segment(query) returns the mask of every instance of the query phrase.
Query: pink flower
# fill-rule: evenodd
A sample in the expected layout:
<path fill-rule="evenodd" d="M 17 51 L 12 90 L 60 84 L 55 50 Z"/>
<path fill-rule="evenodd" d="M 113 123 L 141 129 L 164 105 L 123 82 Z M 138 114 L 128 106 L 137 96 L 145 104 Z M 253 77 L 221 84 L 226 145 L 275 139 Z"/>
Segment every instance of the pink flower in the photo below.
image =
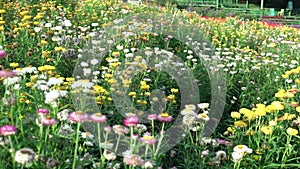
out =
<path fill-rule="evenodd" d="M 138 116 L 136 116 L 132 115 L 134 116 L 129 116 L 125 117 L 124 121 L 123 119 L 123 124 L 126 126 L 130 127 L 135 126 L 138 124 L 139 120 Z"/>
<path fill-rule="evenodd" d="M 105 126 L 104 129 L 104 131 L 109 132 L 111 132 L 112 128 L 109 126 Z"/>
<path fill-rule="evenodd" d="M 6 51 L 4 50 L 0 50 L 0 59 L 4 58 L 6 55 Z"/>
<path fill-rule="evenodd" d="M 147 119 L 150 120 L 156 120 L 157 118 L 157 114 L 149 114 L 148 116 L 147 114 Z"/>
<path fill-rule="evenodd" d="M 161 122 L 171 122 L 173 118 L 172 116 L 171 116 L 167 113 L 163 113 L 161 114 L 156 118 Z"/>
<path fill-rule="evenodd" d="M 74 122 L 84 122 L 88 120 L 89 118 L 88 114 L 85 113 L 80 111 L 74 111 L 76 112 L 72 112 L 69 116 L 69 119 Z"/>
<path fill-rule="evenodd" d="M 0 135 L 7 136 L 13 135 L 16 134 L 17 130 L 17 128 L 15 126 L 11 125 L 5 125 L 1 127 L 0 128 Z"/>
<path fill-rule="evenodd" d="M 101 114 L 102 113 L 94 113 L 96 114 L 92 114 L 90 117 L 90 120 L 94 122 L 98 122 L 102 123 L 106 122 L 107 118 L 106 116 Z"/>
<path fill-rule="evenodd" d="M 130 166 L 142 166 L 144 165 L 144 161 L 140 156 L 133 154 L 134 155 L 126 156 L 124 158 L 124 163 Z"/>
<path fill-rule="evenodd" d="M 17 73 L 10 70 L 0 70 L 0 77 L 12 77 L 17 75 Z"/>
<path fill-rule="evenodd" d="M 150 144 L 151 145 L 156 143 L 157 139 L 152 136 L 151 135 L 149 132 L 146 132 L 143 136 L 141 139 L 140 137 L 140 141 L 146 144 Z"/>
<path fill-rule="evenodd" d="M 57 120 L 54 118 L 52 118 L 49 116 L 45 117 L 41 117 L 41 122 L 40 120 L 41 124 L 42 124 L 46 126 L 51 126 L 57 123 Z"/>
<path fill-rule="evenodd" d="M 39 115 L 43 115 L 41 116 L 45 115 L 48 115 L 49 113 L 49 111 L 50 110 L 41 108 L 39 109 L 35 112 Z"/>

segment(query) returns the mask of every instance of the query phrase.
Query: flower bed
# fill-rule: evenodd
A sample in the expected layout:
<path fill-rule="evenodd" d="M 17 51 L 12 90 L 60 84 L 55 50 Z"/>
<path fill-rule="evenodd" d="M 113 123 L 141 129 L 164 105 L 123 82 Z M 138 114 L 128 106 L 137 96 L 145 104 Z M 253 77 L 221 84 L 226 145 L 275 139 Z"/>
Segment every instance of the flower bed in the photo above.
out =
<path fill-rule="evenodd" d="M 39 4 L 29 3 L 0 3 L 0 24 L 1 42 L 0 59 L 1 68 L 0 73 L 1 81 L 0 92 L 2 99 L 0 106 L 0 141 L 2 148 L 0 152 L 0 168 L 7 168 L 138 168 L 272 168 L 292 168 L 299 167 L 298 139 L 299 123 L 299 107 L 298 103 L 299 81 L 299 49 L 300 37 L 299 30 L 295 28 L 264 23 L 257 21 L 246 21 L 233 17 L 224 18 L 200 17 L 195 13 L 180 11 L 170 6 L 158 8 L 150 4 L 146 6 L 137 6 L 114 1 L 98 1 L 86 0 L 69 6 L 59 1 L 43 2 Z M 225 86 L 217 88 L 220 93 L 227 90 L 226 95 L 217 95 L 226 102 L 225 108 L 220 110 L 223 118 L 216 118 L 214 111 L 216 106 L 212 100 L 216 96 L 215 83 L 221 83 Z M 178 30 L 184 35 L 198 35 L 204 43 L 197 43 L 193 48 L 187 45 L 195 43 L 191 37 L 186 38 L 188 43 L 183 42 Z M 217 123 L 218 127 L 208 136 L 202 134 L 206 132 L 209 125 Z M 175 27 L 167 26 L 178 18 L 185 18 L 177 22 Z M 142 20 L 129 15 L 141 15 L 148 19 Z M 214 77 L 222 79 L 211 82 Z M 199 29 L 203 34 L 195 34 Z M 211 58 L 220 59 L 216 63 Z M 150 12 L 157 14 L 152 18 Z M 161 30 L 162 34 L 152 31 Z M 188 78 L 193 77 L 193 82 Z"/>

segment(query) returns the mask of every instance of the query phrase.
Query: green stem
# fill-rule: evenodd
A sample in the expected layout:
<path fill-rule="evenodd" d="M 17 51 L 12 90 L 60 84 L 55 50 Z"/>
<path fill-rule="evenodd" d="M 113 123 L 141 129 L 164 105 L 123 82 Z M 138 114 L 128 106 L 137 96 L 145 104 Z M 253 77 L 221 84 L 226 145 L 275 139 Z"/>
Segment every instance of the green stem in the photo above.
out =
<path fill-rule="evenodd" d="M 76 167 L 76 163 L 77 153 L 78 147 L 79 135 L 80 123 L 77 123 L 76 138 L 76 142 L 74 150 L 74 156 L 72 168 L 73 169 L 77 168 Z"/>
<path fill-rule="evenodd" d="M 101 132 L 100 123 L 97 123 L 98 133 L 98 142 L 100 154 L 100 159 L 102 155 L 101 141 Z"/>
<path fill-rule="evenodd" d="M 160 135 L 161 133 L 161 135 L 159 139 L 157 148 L 155 152 L 155 158 L 157 156 L 162 142 L 164 135 L 164 128 L 165 124 L 163 121 L 163 123 L 161 131 Z"/>
<path fill-rule="evenodd" d="M 13 168 L 15 169 L 16 168 L 15 159 L 14 158 L 15 152 L 12 141 L 11 136 L 8 136 L 9 141 L 10 143 L 11 151 L 11 155 L 13 164 Z"/>
<path fill-rule="evenodd" d="M 130 134 L 131 132 L 130 137 L 130 154 L 133 154 L 133 128 L 134 127 L 130 126 Z"/>
<path fill-rule="evenodd" d="M 147 143 L 145 153 L 145 158 L 147 158 L 148 151 L 149 145 Z"/>
<path fill-rule="evenodd" d="M 118 137 L 115 149 L 115 153 L 117 153 L 117 151 L 119 144 L 120 139 L 120 135 L 118 135 Z"/>

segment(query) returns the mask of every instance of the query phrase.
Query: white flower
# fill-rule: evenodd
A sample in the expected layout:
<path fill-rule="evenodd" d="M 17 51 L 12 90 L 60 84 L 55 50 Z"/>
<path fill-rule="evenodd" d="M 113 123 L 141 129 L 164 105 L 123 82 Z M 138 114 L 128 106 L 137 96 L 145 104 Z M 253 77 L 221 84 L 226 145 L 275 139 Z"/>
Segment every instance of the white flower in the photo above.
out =
<path fill-rule="evenodd" d="M 196 113 L 191 109 L 186 109 L 188 108 L 185 109 L 181 111 L 181 115 L 193 115 Z"/>
<path fill-rule="evenodd" d="M 44 26 L 48 28 L 52 27 L 52 24 L 50 23 L 45 23 L 45 25 Z"/>
<path fill-rule="evenodd" d="M 95 65 L 99 63 L 98 59 L 93 59 L 89 61 L 91 62 L 90 63 L 93 65 Z"/>
<path fill-rule="evenodd" d="M 8 86 L 11 85 L 15 84 L 21 81 L 21 78 L 16 76 L 14 77 L 10 77 L 6 78 L 3 80 L 3 84 Z"/>
<path fill-rule="evenodd" d="M 92 82 L 80 81 L 76 81 L 71 85 L 72 89 L 81 88 L 88 88 L 88 89 L 92 88 L 94 84 Z"/>
<path fill-rule="evenodd" d="M 49 78 L 49 79 L 47 83 L 49 86 L 54 85 L 58 85 L 62 83 L 63 83 L 63 79 L 62 78 L 58 78 L 53 77 Z"/>
<path fill-rule="evenodd" d="M 187 104 L 189 105 L 185 105 L 185 109 L 192 110 L 192 111 L 196 110 L 196 106 L 192 104 Z"/>
<path fill-rule="evenodd" d="M 87 76 L 91 74 L 91 69 L 89 68 L 83 68 L 83 72 L 84 76 Z"/>
<path fill-rule="evenodd" d="M 62 135 L 66 135 L 74 133 L 74 131 L 71 127 L 70 125 L 66 124 L 62 127 L 61 127 L 58 133 L 58 134 Z"/>
<path fill-rule="evenodd" d="M 112 152 L 110 152 L 106 150 L 104 150 L 103 156 L 108 160 L 115 160 L 116 158 L 116 154 Z"/>
<path fill-rule="evenodd" d="M 58 31 L 62 30 L 62 26 L 56 26 L 54 29 Z"/>
<path fill-rule="evenodd" d="M 45 91 L 49 89 L 49 87 L 46 81 L 44 80 L 40 80 L 36 81 L 36 83 L 33 87 L 39 90 Z"/>
<path fill-rule="evenodd" d="M 62 110 L 63 111 L 57 113 L 57 116 L 58 120 L 62 121 L 66 121 L 68 119 L 69 113 L 72 111 L 69 109 L 66 109 Z"/>
<path fill-rule="evenodd" d="M 209 149 L 202 151 L 201 156 L 202 157 L 209 155 Z"/>
<path fill-rule="evenodd" d="M 52 39 L 52 41 L 56 42 L 61 41 L 61 38 L 57 36 L 54 36 L 50 39 Z"/>
<path fill-rule="evenodd" d="M 91 26 L 94 27 L 99 26 L 99 23 L 92 23 Z"/>
<path fill-rule="evenodd" d="M 18 163 L 23 164 L 32 163 L 35 159 L 36 154 L 35 153 L 32 149 L 27 148 L 23 148 L 21 149 L 17 151 L 16 150 L 15 157 L 15 161 Z"/>
<path fill-rule="evenodd" d="M 225 151 L 219 150 L 221 151 L 216 152 L 216 158 L 220 160 L 221 159 L 223 159 L 227 157 L 227 155 Z"/>
<path fill-rule="evenodd" d="M 192 115 L 185 115 L 183 118 L 183 124 L 189 126 L 190 129 L 191 127 L 191 125 L 192 127 L 195 122 L 196 118 L 196 117 Z"/>
<path fill-rule="evenodd" d="M 209 103 L 201 103 L 197 105 L 200 109 L 204 109 L 209 107 Z"/>
<path fill-rule="evenodd" d="M 35 27 L 34 30 L 36 33 L 40 32 L 41 29 L 43 29 L 39 27 Z"/>
<path fill-rule="evenodd" d="M 23 73 L 32 73 L 38 69 L 35 67 L 26 67 L 21 70 Z"/>
<path fill-rule="evenodd" d="M 90 147 L 94 146 L 93 142 L 89 141 L 85 141 L 85 145 L 90 146 Z"/>
<path fill-rule="evenodd" d="M 251 154 L 253 150 L 249 148 L 245 145 L 238 145 L 236 146 L 235 146 L 233 150 L 234 152 L 241 153 L 241 154 L 246 153 Z"/>
<path fill-rule="evenodd" d="M 100 143 L 100 147 L 104 149 L 112 149 L 114 144 L 109 142 L 102 142 L 104 143 Z"/>
<path fill-rule="evenodd" d="M 94 135 L 89 132 L 81 132 L 81 134 L 82 138 L 89 139 L 93 139 L 94 137 Z"/>
<path fill-rule="evenodd" d="M 144 165 L 144 168 L 147 169 L 152 169 L 153 167 L 153 162 L 151 161 L 146 161 Z"/>
<path fill-rule="evenodd" d="M 72 26 L 72 24 L 70 20 L 64 20 L 63 25 L 64 23 L 64 26 L 68 27 Z"/>
<path fill-rule="evenodd" d="M 232 155 L 233 161 L 237 163 L 238 162 L 240 161 L 243 156 L 242 154 L 237 152 L 233 152 Z"/>
<path fill-rule="evenodd" d="M 83 67 L 88 67 L 90 65 L 86 62 L 82 62 L 79 64 Z"/>

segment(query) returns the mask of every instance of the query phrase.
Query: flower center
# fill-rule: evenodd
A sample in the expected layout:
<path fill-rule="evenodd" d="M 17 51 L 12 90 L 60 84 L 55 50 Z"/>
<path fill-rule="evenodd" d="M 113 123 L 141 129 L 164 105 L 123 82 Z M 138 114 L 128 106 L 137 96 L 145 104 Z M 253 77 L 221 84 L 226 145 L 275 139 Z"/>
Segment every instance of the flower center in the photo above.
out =
<path fill-rule="evenodd" d="M 169 114 L 167 113 L 163 113 L 162 112 L 161 117 L 169 117 Z"/>

